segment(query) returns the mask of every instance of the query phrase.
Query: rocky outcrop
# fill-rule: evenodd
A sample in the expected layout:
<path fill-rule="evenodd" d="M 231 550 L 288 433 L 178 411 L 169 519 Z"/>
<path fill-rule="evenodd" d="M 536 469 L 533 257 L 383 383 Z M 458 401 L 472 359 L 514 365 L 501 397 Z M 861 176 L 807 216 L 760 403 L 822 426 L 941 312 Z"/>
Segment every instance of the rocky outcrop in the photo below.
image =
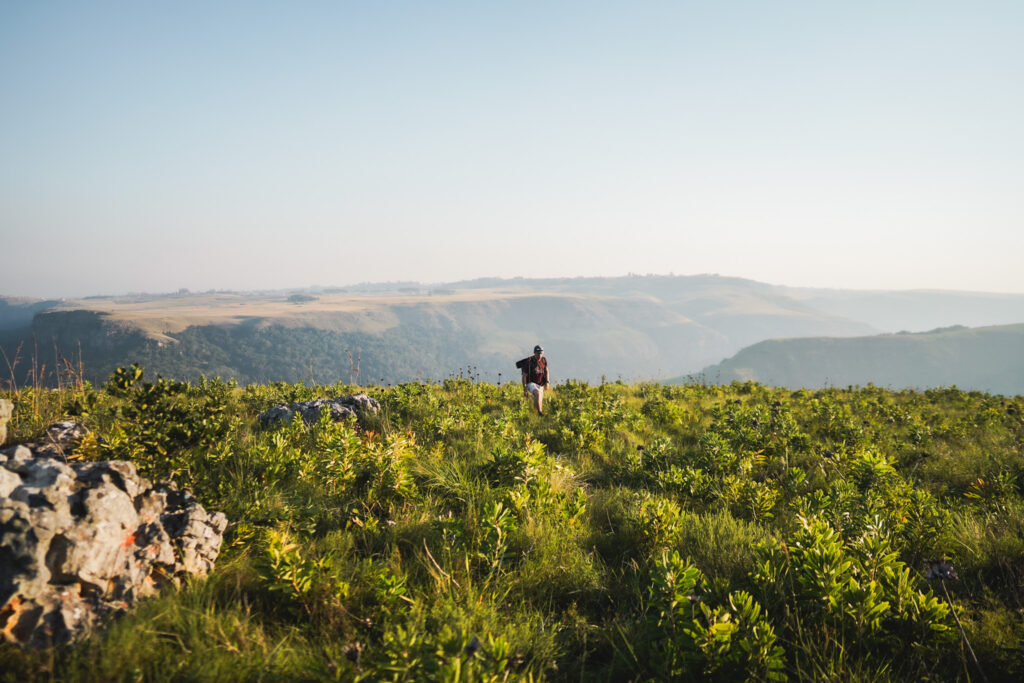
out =
<path fill-rule="evenodd" d="M 287 405 L 282 404 L 274 406 L 258 416 L 259 423 L 265 426 L 282 421 L 289 422 L 294 414 L 298 413 L 306 424 L 310 424 L 318 420 L 322 411 L 325 407 L 330 410 L 331 418 L 336 422 L 344 420 L 349 416 L 359 417 L 378 414 L 381 406 L 377 400 L 364 394 L 358 394 L 332 399 L 319 399 L 312 401 L 294 403 Z"/>
<path fill-rule="evenodd" d="M 64 463 L 63 447 L 52 438 L 49 445 L 62 450 L 19 446 L 0 451 L 0 634 L 8 641 L 36 649 L 62 643 L 86 632 L 109 613 L 126 609 L 140 598 L 154 593 L 163 584 L 187 575 L 203 576 L 213 568 L 228 521 L 222 513 L 209 514 L 189 493 L 177 490 L 173 483 L 152 484 L 138 475 L 132 463 L 123 461 Z M 66 427 L 48 429 L 48 436 L 69 431 Z"/>
<path fill-rule="evenodd" d="M 71 421 L 62 421 L 49 425 L 41 438 L 26 446 L 37 456 L 42 456 L 58 458 L 66 460 L 78 442 L 88 431 L 82 423 Z"/>
<path fill-rule="evenodd" d="M 7 424 L 13 413 L 13 402 L 4 399 L 0 399 L 0 447 L 5 443 L 7 435 Z"/>

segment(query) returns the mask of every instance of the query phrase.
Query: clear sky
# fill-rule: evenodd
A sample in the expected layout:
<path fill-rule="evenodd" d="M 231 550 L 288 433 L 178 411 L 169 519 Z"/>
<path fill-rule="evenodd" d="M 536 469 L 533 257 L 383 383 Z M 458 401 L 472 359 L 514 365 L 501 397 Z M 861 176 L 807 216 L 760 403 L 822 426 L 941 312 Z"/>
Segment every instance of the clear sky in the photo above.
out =
<path fill-rule="evenodd" d="M 535 2 L 354 1 L 311 2 L 0 2 L 0 295 L 65 296 L 150 291 L 273 288 L 399 280 L 437 282 L 476 277 L 719 273 L 790 285 L 863 288 L 934 288 L 1024 292 L 1024 2 L 865 1 Z"/>

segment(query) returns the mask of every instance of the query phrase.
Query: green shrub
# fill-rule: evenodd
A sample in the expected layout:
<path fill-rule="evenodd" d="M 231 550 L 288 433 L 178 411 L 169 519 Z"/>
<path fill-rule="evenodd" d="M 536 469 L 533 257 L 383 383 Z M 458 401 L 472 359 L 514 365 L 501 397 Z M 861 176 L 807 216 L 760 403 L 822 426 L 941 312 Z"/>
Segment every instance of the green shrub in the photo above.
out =
<path fill-rule="evenodd" d="M 565 382 L 551 395 L 544 418 L 534 415 L 515 383 L 499 387 L 463 378 L 368 388 L 277 383 L 244 387 L 218 381 L 146 380 L 140 367 L 120 369 L 103 388 L 74 387 L 58 392 L 18 391 L 13 432 L 17 441 L 35 440 L 49 421 L 77 415 L 93 430 L 78 456 L 128 458 L 150 477 L 176 476 L 209 509 L 223 510 L 232 522 L 216 572 L 145 603 L 87 641 L 51 654 L 24 653 L 0 643 L 0 680 L 256 680 L 655 680 L 691 678 L 721 680 L 944 680 L 977 676 L 952 617 L 955 609 L 990 681 L 1020 679 L 1024 592 L 1024 425 L 1021 400 L 950 389 L 897 393 L 874 387 L 789 392 L 748 383 L 721 386 Z M 366 390 L 382 402 L 381 415 L 371 419 L 257 426 L 255 416 L 271 405 Z M 928 585 L 922 576 L 933 558 L 953 562 L 960 580 Z"/>

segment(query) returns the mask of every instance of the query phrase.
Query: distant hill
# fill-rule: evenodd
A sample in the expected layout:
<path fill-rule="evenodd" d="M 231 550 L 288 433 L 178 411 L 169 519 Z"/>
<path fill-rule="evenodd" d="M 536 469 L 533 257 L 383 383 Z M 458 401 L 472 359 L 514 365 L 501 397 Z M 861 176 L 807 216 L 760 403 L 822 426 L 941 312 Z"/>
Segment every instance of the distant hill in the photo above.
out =
<path fill-rule="evenodd" d="M 882 332 L 897 332 L 904 331 L 919 332 L 956 324 L 971 327 L 1012 324 L 1024 321 L 1024 295 L 932 290 L 886 291 L 862 291 L 779 287 L 778 293 L 792 298 L 822 312 L 863 322 Z"/>
<path fill-rule="evenodd" d="M 960 388 L 1012 395 L 1024 394 L 1024 324 L 971 328 L 959 326 L 920 333 L 906 333 L 850 338 L 813 338 L 768 340 L 750 346 L 728 359 L 704 369 L 700 374 L 707 381 L 717 383 L 752 380 L 775 386 L 816 388 L 830 385 L 839 386 L 874 384 L 894 388 L 924 388 L 955 385 Z"/>
<path fill-rule="evenodd" d="M 0 297 L 0 331 L 27 327 L 31 325 L 33 317 L 38 313 L 55 307 L 61 303 L 56 300 L 43 300 L 7 297 Z"/>
<path fill-rule="evenodd" d="M 203 374 L 254 382 L 314 380 L 324 382 L 355 380 L 388 383 L 419 379 L 439 379 L 468 372 L 490 381 L 514 379 L 514 362 L 540 342 L 547 349 L 555 379 L 575 378 L 589 381 L 657 379 L 696 372 L 758 342 L 773 338 L 862 336 L 911 328 L 926 320 L 945 325 L 981 320 L 981 324 L 999 322 L 1020 312 L 1014 320 L 1024 320 L 1024 296 L 947 292 L 865 292 L 787 288 L 740 278 L 701 275 L 697 276 L 632 276 L 612 278 L 492 279 L 425 285 L 413 282 L 380 283 L 266 292 L 187 292 L 43 301 L 0 297 L 0 346 L 12 359 L 21 348 L 16 380 L 25 381 L 31 355 L 52 371 L 60 356 L 82 360 L 88 380 L 101 382 L 118 366 L 140 361 L 151 371 L 189 380 Z M 10 374 L 0 365 L 0 379 Z"/>
<path fill-rule="evenodd" d="M 361 381 L 391 382 L 452 376 L 472 367 L 474 374 L 489 380 L 514 378 L 514 362 L 539 342 L 547 348 L 555 379 L 652 379 L 696 370 L 763 338 L 778 336 L 866 334 L 872 327 L 817 310 L 755 281 L 714 276 L 651 277 L 473 281 L 426 286 L 399 282 L 391 289 L 369 285 L 288 292 L 144 295 L 66 300 L 40 310 L 28 327 L 0 329 L 0 343 L 10 354 L 19 342 L 50 360 L 59 353 L 76 359 L 80 350 L 88 378 L 102 381 L 116 366 L 136 361 L 167 375 L 192 379 L 200 374 L 235 377 L 244 382 L 314 379 L 323 383 L 350 379 L 358 367 Z"/>

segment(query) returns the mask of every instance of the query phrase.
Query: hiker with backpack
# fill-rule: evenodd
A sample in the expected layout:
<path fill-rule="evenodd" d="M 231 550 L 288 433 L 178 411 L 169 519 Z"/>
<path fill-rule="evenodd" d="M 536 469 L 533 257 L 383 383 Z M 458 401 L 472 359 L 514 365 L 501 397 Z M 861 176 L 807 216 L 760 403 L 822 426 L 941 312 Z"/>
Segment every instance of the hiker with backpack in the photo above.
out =
<path fill-rule="evenodd" d="M 543 392 L 550 387 L 547 359 L 541 346 L 534 346 L 534 354 L 517 362 L 516 367 L 522 371 L 522 382 L 524 389 L 524 396 L 532 397 L 534 405 L 539 415 L 543 416 Z"/>

